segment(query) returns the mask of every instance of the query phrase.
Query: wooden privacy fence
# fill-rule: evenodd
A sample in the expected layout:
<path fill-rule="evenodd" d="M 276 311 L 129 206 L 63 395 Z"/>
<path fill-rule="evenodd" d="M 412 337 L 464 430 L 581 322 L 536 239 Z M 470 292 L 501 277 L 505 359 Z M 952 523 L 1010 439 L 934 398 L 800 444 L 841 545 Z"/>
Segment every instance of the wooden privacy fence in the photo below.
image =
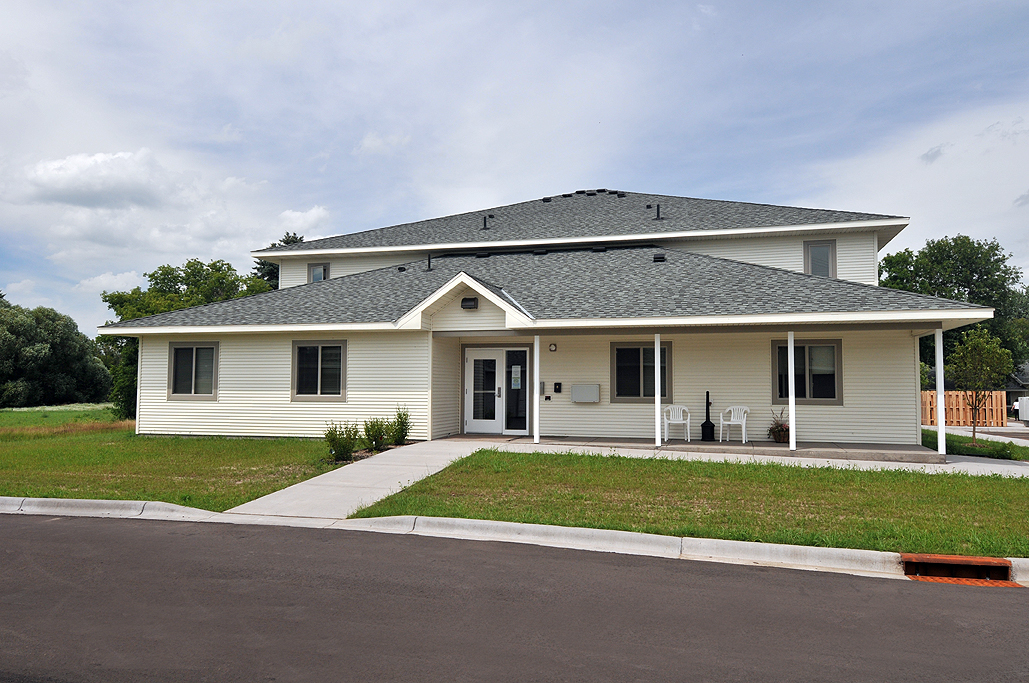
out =
<path fill-rule="evenodd" d="M 1007 426 L 1006 391 L 1001 391 L 987 392 L 987 401 L 984 408 L 980 412 L 977 422 L 977 426 L 1000 427 Z M 945 391 L 944 395 L 945 407 L 945 420 L 947 425 L 960 426 L 972 426 L 972 410 L 966 404 L 964 391 Z M 936 426 L 936 403 L 937 395 L 935 391 L 922 391 L 921 408 L 923 425 Z"/>

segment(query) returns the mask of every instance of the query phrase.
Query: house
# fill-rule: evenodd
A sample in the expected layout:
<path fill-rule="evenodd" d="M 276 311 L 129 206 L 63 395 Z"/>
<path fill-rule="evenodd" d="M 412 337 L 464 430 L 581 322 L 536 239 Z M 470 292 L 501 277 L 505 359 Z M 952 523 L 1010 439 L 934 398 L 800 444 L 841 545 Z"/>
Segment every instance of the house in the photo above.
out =
<path fill-rule="evenodd" d="M 255 251 L 253 256 L 280 264 L 280 288 L 273 292 L 103 326 L 99 332 L 140 338 L 137 432 L 169 434 L 320 436 L 328 422 L 386 416 L 405 405 L 413 420 L 412 439 L 434 439 L 462 433 L 659 439 L 660 410 L 672 402 L 692 410 L 692 438 L 698 438 L 708 390 L 714 415 L 731 404 L 750 407 L 749 439 L 763 439 L 773 410 L 789 409 L 793 440 L 907 444 L 921 443 L 918 337 L 993 317 L 990 308 L 878 287 L 878 254 L 909 222 L 904 217 L 643 194 L 600 189 L 563 194 L 496 208 Z"/>

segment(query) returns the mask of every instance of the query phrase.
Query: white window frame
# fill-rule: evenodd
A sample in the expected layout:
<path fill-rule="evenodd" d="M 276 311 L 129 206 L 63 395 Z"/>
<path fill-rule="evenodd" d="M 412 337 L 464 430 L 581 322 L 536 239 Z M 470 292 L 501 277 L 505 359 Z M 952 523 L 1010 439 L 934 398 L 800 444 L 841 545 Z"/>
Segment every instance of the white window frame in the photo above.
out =
<path fill-rule="evenodd" d="M 796 397 L 797 405 L 815 405 L 844 406 L 843 389 L 843 373 L 844 369 L 842 339 L 796 339 L 795 344 L 795 349 L 804 348 L 805 368 L 805 398 Z M 835 389 L 836 397 L 832 399 L 820 399 L 810 398 L 811 390 L 811 370 L 807 347 L 811 346 L 835 346 Z M 779 398 L 778 381 L 779 376 L 778 359 L 778 348 L 788 346 L 786 339 L 772 339 L 771 347 L 772 405 L 789 405 L 788 396 Z"/>
<path fill-rule="evenodd" d="M 315 282 L 313 276 L 315 269 L 322 269 L 323 275 L 322 280 L 328 280 L 330 277 L 330 264 L 327 262 L 323 262 L 319 263 L 307 263 L 307 282 L 310 283 Z"/>
<path fill-rule="evenodd" d="M 347 393 L 348 357 L 347 340 L 294 340 L 292 344 L 291 379 L 291 402 L 345 402 Z M 315 346 L 319 348 L 318 386 L 319 394 L 297 394 L 298 374 L 298 348 Z M 321 378 L 322 348 L 336 346 L 341 347 L 341 389 L 340 394 L 321 394 Z"/>
<path fill-rule="evenodd" d="M 811 247 L 822 246 L 829 246 L 829 278 L 837 278 L 837 251 L 835 239 L 813 240 L 804 242 L 804 273 L 808 274 L 812 274 L 810 253 Z"/>
<path fill-rule="evenodd" d="M 168 357 L 167 399 L 179 401 L 216 401 L 218 397 L 219 363 L 220 356 L 219 349 L 219 341 L 189 341 L 187 342 L 169 342 Z M 179 348 L 193 348 L 193 366 L 191 376 L 191 387 L 194 391 L 196 387 L 196 348 L 213 348 L 213 365 L 212 388 L 212 394 L 182 393 L 173 393 L 175 365 L 175 351 Z"/>
<path fill-rule="evenodd" d="M 617 395 L 617 369 L 616 356 L 618 348 L 637 348 L 641 349 L 648 348 L 653 349 L 654 341 L 613 341 L 610 345 L 610 403 L 654 404 L 654 397 L 642 395 L 644 384 L 642 356 L 642 349 L 640 355 L 640 363 L 641 382 L 640 386 L 641 396 L 637 397 Z M 670 404 L 674 402 L 672 398 L 673 386 L 672 361 L 672 342 L 662 342 L 661 347 L 665 352 L 666 363 L 665 382 L 665 394 L 661 398 L 662 404 Z"/>

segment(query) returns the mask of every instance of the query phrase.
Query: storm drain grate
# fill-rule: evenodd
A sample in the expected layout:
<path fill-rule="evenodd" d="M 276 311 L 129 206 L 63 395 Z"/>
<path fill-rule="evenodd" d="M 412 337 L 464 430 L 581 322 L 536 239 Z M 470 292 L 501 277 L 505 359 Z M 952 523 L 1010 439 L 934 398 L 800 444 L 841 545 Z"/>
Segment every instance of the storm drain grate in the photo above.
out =
<path fill-rule="evenodd" d="M 998 586 L 1020 586 L 1011 580 L 1011 561 L 1001 558 L 975 557 L 928 554 L 901 554 L 905 575 L 914 580 L 965 585 Z"/>

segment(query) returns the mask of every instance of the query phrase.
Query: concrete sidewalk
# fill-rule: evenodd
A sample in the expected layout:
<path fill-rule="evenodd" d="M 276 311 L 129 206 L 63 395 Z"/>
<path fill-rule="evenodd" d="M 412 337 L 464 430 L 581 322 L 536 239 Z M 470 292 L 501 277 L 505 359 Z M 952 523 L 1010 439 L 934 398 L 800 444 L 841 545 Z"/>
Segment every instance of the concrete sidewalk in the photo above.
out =
<path fill-rule="evenodd" d="M 1007 427 L 977 427 L 976 434 L 978 439 L 994 441 L 1009 442 L 1015 445 L 1029 447 L 1029 428 L 1017 421 L 1010 420 Z M 972 427 L 947 425 L 947 433 L 972 438 Z M 933 431 L 937 430 L 936 426 L 928 425 L 923 425 L 922 429 Z"/>

